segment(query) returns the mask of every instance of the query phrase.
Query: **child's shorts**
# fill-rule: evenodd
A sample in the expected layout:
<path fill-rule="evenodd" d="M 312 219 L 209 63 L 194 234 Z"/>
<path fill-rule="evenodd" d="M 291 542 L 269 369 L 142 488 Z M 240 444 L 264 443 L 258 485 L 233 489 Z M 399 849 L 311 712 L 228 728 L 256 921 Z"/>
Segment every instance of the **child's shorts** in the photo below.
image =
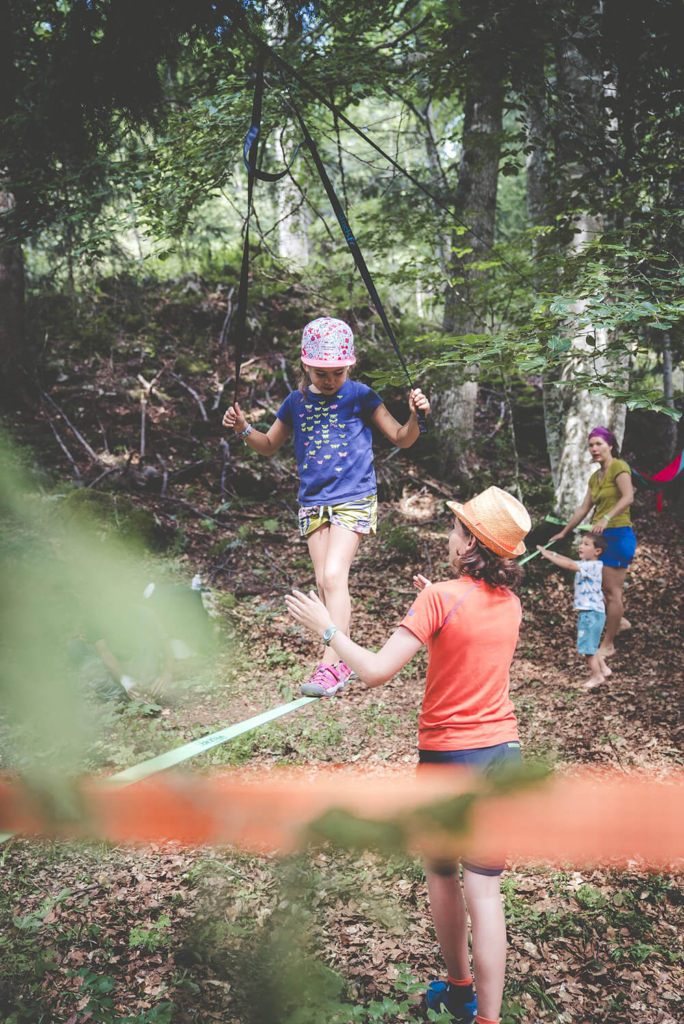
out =
<path fill-rule="evenodd" d="M 608 528 L 603 531 L 603 535 L 606 539 L 607 545 L 606 551 L 600 554 L 599 559 L 605 565 L 611 567 L 628 567 L 635 554 L 636 546 L 636 538 L 632 526 L 618 527 Z"/>
<path fill-rule="evenodd" d="M 522 764 L 520 743 L 516 740 L 487 747 L 456 750 L 439 750 L 419 749 L 419 771 L 421 765 L 429 764 L 456 765 L 468 767 L 488 774 L 494 771 Z M 477 863 L 462 860 L 463 867 L 475 873 L 490 876 L 498 876 L 504 871 L 504 865 Z M 455 874 L 458 869 L 458 862 L 450 861 L 433 861 L 428 865 L 435 873 L 446 876 Z"/>
<path fill-rule="evenodd" d="M 580 654 L 587 655 L 596 655 L 600 642 L 601 636 L 606 620 L 606 613 L 593 610 L 584 610 L 579 612 L 578 619 L 578 630 L 577 649 Z"/>
<path fill-rule="evenodd" d="M 302 506 L 299 510 L 299 526 L 301 537 L 306 538 L 319 528 L 325 524 L 336 525 L 356 533 L 363 534 L 376 533 L 377 525 L 377 494 L 364 498 L 351 500 L 343 503 L 332 505 Z"/>

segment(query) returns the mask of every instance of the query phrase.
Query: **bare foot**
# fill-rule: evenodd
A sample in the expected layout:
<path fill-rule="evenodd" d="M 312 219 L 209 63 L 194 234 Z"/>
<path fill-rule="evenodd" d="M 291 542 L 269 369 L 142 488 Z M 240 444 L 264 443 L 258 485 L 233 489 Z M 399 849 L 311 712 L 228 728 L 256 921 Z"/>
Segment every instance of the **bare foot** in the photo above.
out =
<path fill-rule="evenodd" d="M 598 653 L 599 657 L 604 658 L 609 657 L 615 654 L 617 652 L 613 644 L 609 647 L 600 647 L 597 653 Z"/>
<path fill-rule="evenodd" d="M 613 670 L 611 669 L 606 665 L 605 667 L 602 667 L 602 672 L 605 680 L 606 677 L 607 678 L 613 674 Z"/>
<path fill-rule="evenodd" d="M 627 618 L 623 616 L 620 621 L 618 628 L 618 632 L 623 632 L 631 629 L 632 627 L 631 623 Z"/>
<path fill-rule="evenodd" d="M 582 684 L 582 688 L 587 689 L 591 689 L 596 687 L 600 685 L 605 681 L 603 676 L 597 677 L 593 676 L 588 680 Z"/>

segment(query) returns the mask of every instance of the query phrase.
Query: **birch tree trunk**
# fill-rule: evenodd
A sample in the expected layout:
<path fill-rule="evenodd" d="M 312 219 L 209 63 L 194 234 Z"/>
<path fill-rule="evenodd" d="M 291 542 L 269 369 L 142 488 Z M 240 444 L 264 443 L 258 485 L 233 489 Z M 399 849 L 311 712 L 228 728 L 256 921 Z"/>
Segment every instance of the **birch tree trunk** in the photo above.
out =
<path fill-rule="evenodd" d="M 310 223 L 310 213 L 303 194 L 290 176 L 286 175 L 277 185 L 279 255 L 284 259 L 290 261 L 297 267 L 302 267 L 308 264 L 309 257 L 308 230 Z M 281 129 L 277 134 L 277 147 L 278 161 L 280 165 L 288 163 L 291 155 L 285 130 Z"/>
<path fill-rule="evenodd" d="M 443 329 L 444 335 L 461 335 L 471 333 L 483 333 L 483 324 L 474 307 L 474 293 L 488 277 L 488 271 L 478 270 L 476 265 L 488 254 L 488 246 L 493 245 L 499 163 L 502 133 L 503 87 L 501 81 L 487 80 L 470 89 L 466 95 L 461 159 L 459 164 L 456 211 L 473 230 L 464 234 L 452 233 L 452 250 L 466 247 L 473 250 L 460 259 L 452 252 L 450 258 L 450 280 L 446 287 Z M 443 475 L 451 479 L 467 471 L 466 455 L 472 446 L 478 390 L 476 381 L 458 384 L 445 375 L 437 383 L 436 393 L 433 397 L 432 412 L 439 432 Z M 465 277 L 463 284 L 452 283 L 456 277 Z"/>
<path fill-rule="evenodd" d="M 620 445 L 624 434 L 626 408 L 611 399 L 569 386 L 553 389 L 561 395 L 552 395 L 550 384 L 545 397 L 547 440 L 555 490 L 556 511 L 565 518 L 581 503 L 586 491 L 591 465 L 587 450 L 588 433 L 594 426 L 601 425 L 611 429 Z M 558 95 L 565 98 L 563 122 L 557 141 L 559 174 L 569 191 L 573 191 L 574 184 L 591 172 L 588 153 L 600 148 L 601 132 L 606 130 L 603 115 L 603 87 L 601 70 L 593 65 L 590 55 L 596 51 L 595 42 L 599 24 L 599 8 L 597 4 L 593 21 L 582 35 L 580 31 L 569 35 L 557 56 Z M 586 333 L 573 338 L 571 350 L 560 375 L 560 380 L 570 385 L 576 373 L 600 373 L 604 370 L 608 337 L 605 331 L 594 330 L 595 345 L 588 344 Z M 568 256 L 574 255 L 604 232 L 603 215 L 584 212 L 575 218 L 575 236 L 567 248 Z M 586 141 L 589 133 L 600 140 L 590 151 Z M 584 303 L 579 302 L 569 310 L 573 313 L 583 313 Z"/>
<path fill-rule="evenodd" d="M 671 338 L 669 332 L 664 332 L 662 337 L 663 389 L 664 404 L 670 408 L 675 408 L 674 395 L 673 363 L 672 359 Z M 677 442 L 677 423 L 669 417 L 662 417 L 666 419 L 665 430 L 666 457 L 669 461 L 674 456 Z"/>

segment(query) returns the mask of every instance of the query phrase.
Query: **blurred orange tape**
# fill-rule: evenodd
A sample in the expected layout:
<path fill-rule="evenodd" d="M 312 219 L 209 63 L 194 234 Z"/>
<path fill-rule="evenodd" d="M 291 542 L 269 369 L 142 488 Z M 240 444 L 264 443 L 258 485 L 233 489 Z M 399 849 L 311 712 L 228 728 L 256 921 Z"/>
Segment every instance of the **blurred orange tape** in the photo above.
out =
<path fill-rule="evenodd" d="M 169 775 L 122 788 L 91 779 L 79 785 L 80 807 L 78 820 L 58 821 L 42 807 L 40 798 L 14 783 L 0 783 L 0 828 L 29 834 L 101 838 L 119 844 L 172 840 L 187 844 L 234 844 L 248 851 L 288 853 L 315 837 L 401 847 L 438 856 L 466 855 L 495 860 L 508 858 L 582 864 L 608 860 L 620 867 L 638 859 L 655 870 L 673 866 L 684 854 L 684 773 L 659 781 L 644 775 L 586 772 L 530 785 L 504 796 L 483 789 L 484 782 L 458 769 L 435 768 L 416 775 L 413 770 L 381 775 L 342 770 L 269 772 L 267 776 L 235 772 L 211 778 Z M 441 826 L 456 821 L 466 825 L 466 830 L 458 833 Z"/>

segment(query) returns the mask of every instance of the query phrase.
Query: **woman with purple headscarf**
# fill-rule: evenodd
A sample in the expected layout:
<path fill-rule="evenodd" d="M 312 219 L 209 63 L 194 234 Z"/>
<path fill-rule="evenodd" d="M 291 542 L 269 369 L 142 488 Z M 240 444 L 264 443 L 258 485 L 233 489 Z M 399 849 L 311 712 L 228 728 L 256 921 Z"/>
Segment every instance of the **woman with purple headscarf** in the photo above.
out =
<path fill-rule="evenodd" d="M 606 629 L 598 654 L 604 658 L 615 653 L 614 638 L 619 630 L 623 612 L 622 592 L 627 569 L 635 553 L 636 541 L 631 522 L 630 509 L 634 499 L 634 494 L 630 467 L 620 456 L 615 436 L 606 428 L 598 426 L 592 429 L 587 441 L 592 461 L 598 463 L 599 468 L 590 478 L 586 496 L 565 527 L 552 540 L 563 538 L 594 508 L 591 532 L 604 535 L 609 545 L 600 558 L 603 563 L 602 586 L 606 604 Z"/>

